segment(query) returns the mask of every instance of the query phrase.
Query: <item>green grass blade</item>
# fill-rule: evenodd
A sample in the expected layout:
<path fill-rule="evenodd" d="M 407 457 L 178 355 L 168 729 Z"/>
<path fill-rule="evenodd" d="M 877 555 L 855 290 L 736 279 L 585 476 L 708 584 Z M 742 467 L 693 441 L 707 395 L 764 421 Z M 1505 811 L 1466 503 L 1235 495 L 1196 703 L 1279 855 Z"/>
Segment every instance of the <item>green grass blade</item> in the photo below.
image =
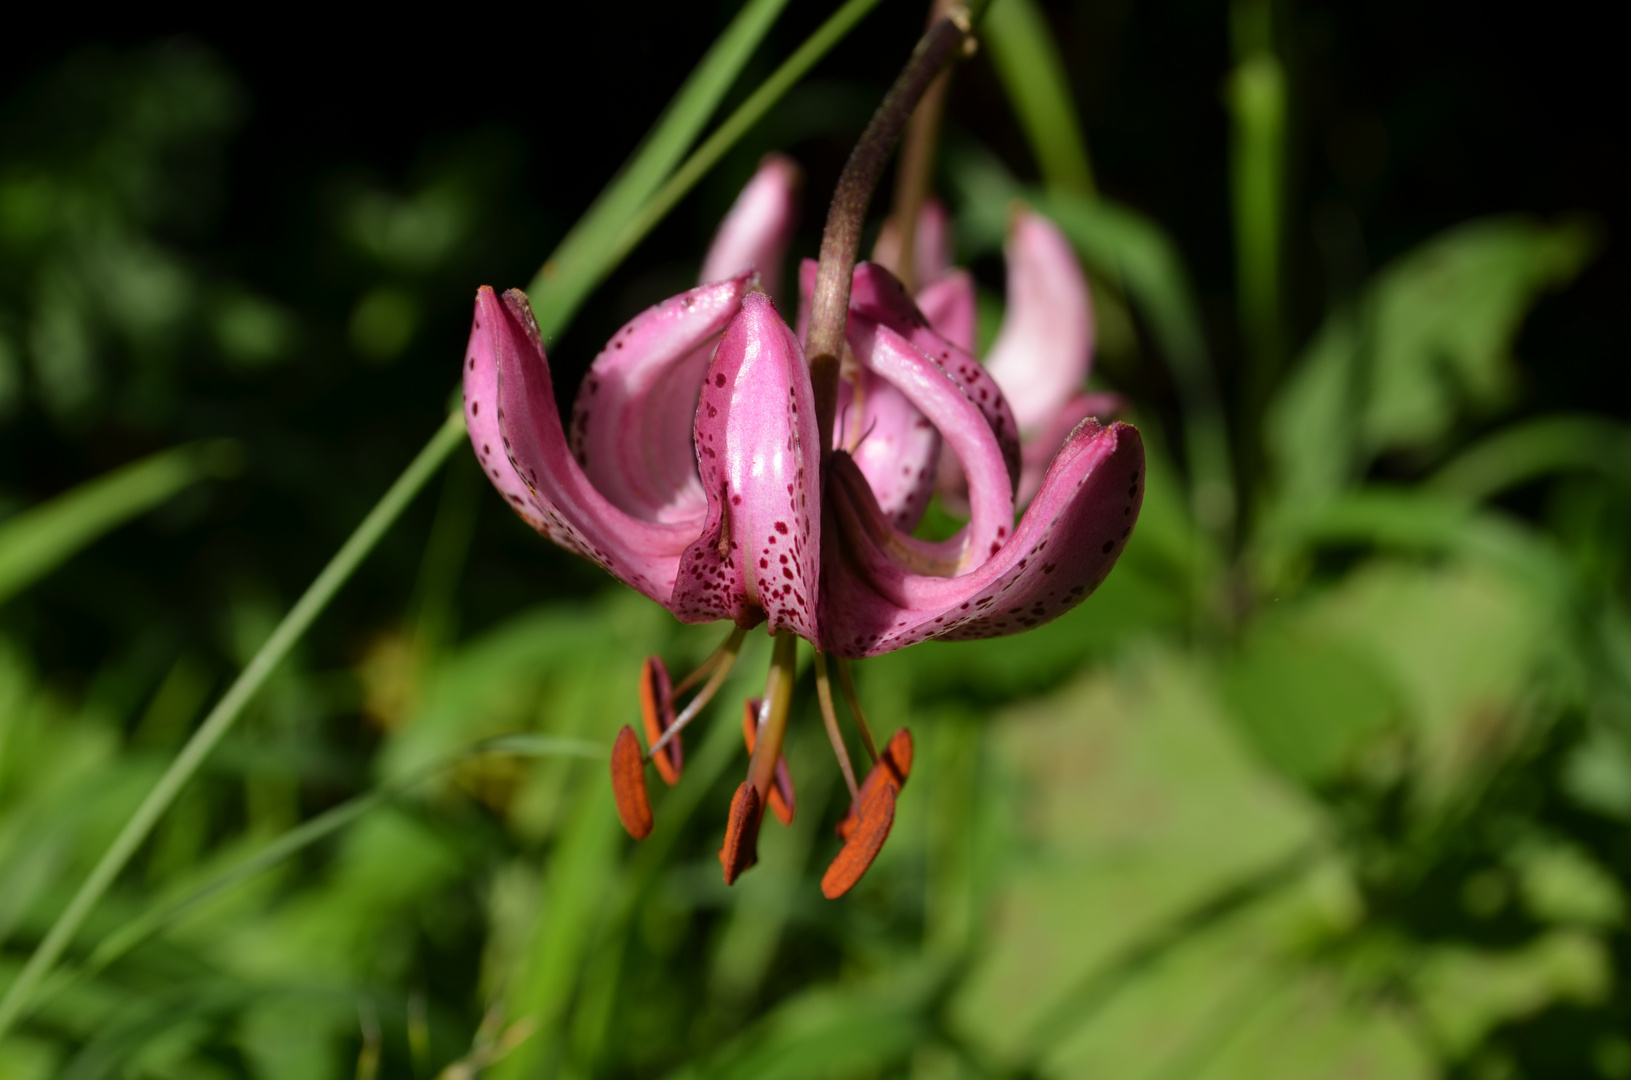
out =
<path fill-rule="evenodd" d="M 1237 64 L 1225 84 L 1225 100 L 1231 116 L 1230 169 L 1236 264 L 1237 308 L 1248 361 L 1241 429 L 1245 450 L 1254 457 L 1261 452 L 1255 441 L 1260 419 L 1283 367 L 1283 255 L 1286 206 L 1286 163 L 1290 88 L 1288 75 L 1274 49 L 1271 0 L 1235 0 L 1232 16 Z M 1246 476 L 1256 475 L 1256 460 L 1244 461 Z"/>
<path fill-rule="evenodd" d="M 232 727 L 246 705 L 368 553 L 465 436 L 462 412 L 450 415 L 432 439 L 385 494 L 283 619 L 163 774 L 50 929 L 0 1003 L 0 1040 L 31 1002 L 32 996 L 91 911 L 213 748 Z"/>
<path fill-rule="evenodd" d="M 1440 469 L 1428 482 L 1432 489 L 1471 502 L 1478 502 L 1522 484 L 1559 472 L 1596 473 L 1620 485 L 1631 486 L 1631 428 L 1602 416 L 1564 415 L 1543 417 L 1504 428 L 1471 447 Z"/>
<path fill-rule="evenodd" d="M 527 289 L 541 332 L 546 340 L 556 334 L 615 263 L 610 242 L 667 178 L 702 129 L 788 0 L 749 0 L 689 77 L 643 144 L 551 255 Z"/>
<path fill-rule="evenodd" d="M 612 264 L 626 255 L 755 123 L 868 13 L 877 6 L 880 0 L 849 0 L 827 20 L 721 124 L 709 138 L 682 164 L 642 210 L 611 241 L 608 258 Z"/>
<path fill-rule="evenodd" d="M 982 23 L 981 37 L 1036 158 L 1045 186 L 1092 195 L 1096 190 L 1090 159 L 1072 96 L 1066 69 L 1046 19 L 1033 0 L 996 0 Z"/>
<path fill-rule="evenodd" d="M 606 757 L 607 747 L 589 740 L 526 734 L 484 739 L 404 776 L 342 803 L 292 829 L 179 898 L 153 908 L 129 922 L 99 943 L 82 967 L 67 977 L 73 982 L 93 976 L 212 897 L 276 865 L 337 832 L 375 808 L 400 797 L 418 785 L 477 756 L 501 754 L 528 757 L 560 756 L 599 759 Z"/>
<path fill-rule="evenodd" d="M 107 532 L 162 503 L 202 478 L 232 472 L 237 450 L 230 442 L 211 442 L 164 451 L 110 471 L 40 505 L 21 512 L 0 525 L 0 605 Z"/>

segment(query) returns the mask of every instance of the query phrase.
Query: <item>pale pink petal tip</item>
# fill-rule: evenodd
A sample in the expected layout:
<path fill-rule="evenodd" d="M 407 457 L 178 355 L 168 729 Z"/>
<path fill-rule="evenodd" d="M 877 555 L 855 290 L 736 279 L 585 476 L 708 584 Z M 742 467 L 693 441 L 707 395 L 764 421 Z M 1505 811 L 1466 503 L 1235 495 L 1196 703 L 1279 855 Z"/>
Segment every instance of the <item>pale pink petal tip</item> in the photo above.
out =
<path fill-rule="evenodd" d="M 802 174 L 798 165 L 785 155 L 773 154 L 766 157 L 734 203 L 716 233 L 704 261 L 699 281 L 708 282 L 727 279 L 749 270 L 759 271 L 761 287 L 774 298 L 779 297 L 782 265 L 796 222 Z"/>
<path fill-rule="evenodd" d="M 1044 428 L 1079 388 L 1091 369 L 1094 327 L 1088 281 L 1067 240 L 1051 222 L 1029 210 L 1015 213 L 1005 250 L 1007 265 L 1007 308 L 1003 323 L 985 364 L 1007 399 L 1025 439 Z"/>

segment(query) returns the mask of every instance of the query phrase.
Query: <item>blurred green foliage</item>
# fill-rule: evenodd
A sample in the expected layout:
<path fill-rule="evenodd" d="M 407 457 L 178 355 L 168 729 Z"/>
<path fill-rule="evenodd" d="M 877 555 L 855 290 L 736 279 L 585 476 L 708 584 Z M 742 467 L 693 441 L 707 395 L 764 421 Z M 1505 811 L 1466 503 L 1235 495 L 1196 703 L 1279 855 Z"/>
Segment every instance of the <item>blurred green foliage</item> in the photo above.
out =
<path fill-rule="evenodd" d="M 1025 637 L 917 647 L 857 666 L 861 699 L 885 731 L 909 722 L 919 753 L 889 844 L 860 887 L 838 904 L 818 896 L 844 791 L 803 686 L 788 750 L 800 807 L 792 827 L 766 826 L 760 866 L 727 889 L 715 856 L 741 760 L 735 703 L 757 692 L 769 645 L 757 635 L 690 748 L 684 782 L 657 794 L 655 834 L 634 846 L 618 827 L 599 755 L 635 707 L 634 674 L 650 652 L 685 670 L 716 642 L 584 570 L 500 514 L 463 456 L 381 547 L 378 573 L 290 654 L 86 921 L 24 1021 L 0 1043 L 0 1078 L 673 1077 L 1631 1077 L 1631 440 L 1622 404 L 1575 400 L 1570 414 L 1530 415 L 1514 346 L 1532 310 L 1591 266 L 1605 239 L 1591 219 L 1510 213 L 1454 223 L 1330 294 L 1315 321 L 1293 316 L 1296 123 L 1284 11 L 1242 0 L 1219 34 L 1231 59 L 1217 125 L 1234 125 L 1214 207 L 1231 218 L 1237 321 L 1220 326 L 1177 239 L 1089 159 L 1068 56 L 1033 0 L 996 0 L 987 28 L 992 84 L 1032 158 L 953 120 L 940 170 L 964 258 L 985 276 L 1016 199 L 1049 213 L 1077 246 L 1097 290 L 1102 378 L 1136 392 L 1158 371 L 1171 392 L 1133 399 L 1151 453 L 1144 515 L 1115 573 L 1085 606 Z M 45 75 L 0 133 L 0 435 L 50 461 L 0 477 L 0 993 L 234 674 L 264 645 L 310 564 L 289 537 L 342 538 L 440 415 L 470 287 L 492 272 L 495 193 L 509 190 L 501 136 L 456 141 L 401 184 L 346 169 L 323 178 L 302 235 L 339 286 L 309 303 L 275 276 L 225 271 L 203 238 L 222 198 L 221 147 L 248 118 L 252 93 L 210 49 L 177 44 L 75 53 Z M 618 243 L 723 102 L 781 7 L 755 3 L 675 107 L 687 125 L 649 143 L 565 249 L 590 278 L 607 277 Z M 722 166 L 699 201 L 721 206 L 758 147 L 826 137 L 855 117 L 856 86 L 819 80 L 796 89 Z M 680 242 L 673 264 L 610 279 L 620 312 L 690 271 Z M 219 537 L 186 557 L 230 567 L 214 576 L 179 569 L 174 549 L 197 532 Z M 582 299 L 581 281 L 550 295 L 557 330 Z M 1000 289 L 982 279 L 982 322 L 1001 317 Z M 395 410 L 387 367 L 416 400 Z"/>

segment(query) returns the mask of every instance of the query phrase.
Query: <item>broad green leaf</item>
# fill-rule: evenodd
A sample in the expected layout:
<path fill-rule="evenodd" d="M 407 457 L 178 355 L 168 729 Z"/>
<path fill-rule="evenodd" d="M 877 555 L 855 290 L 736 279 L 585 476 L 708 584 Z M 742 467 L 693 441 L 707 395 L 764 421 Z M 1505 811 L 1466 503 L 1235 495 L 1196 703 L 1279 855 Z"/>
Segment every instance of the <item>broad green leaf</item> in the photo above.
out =
<path fill-rule="evenodd" d="M 1464 1054 L 1500 1022 L 1536 1014 L 1550 1005 L 1596 1005 L 1607 1001 L 1614 979 L 1612 958 L 1602 938 L 1576 930 L 1556 930 L 1528 941 L 1517 948 L 1497 951 L 1452 945 L 1427 951 L 1414 966 L 1415 995 L 1435 1037 L 1449 1054 Z"/>
<path fill-rule="evenodd" d="M 1266 761 L 1289 778 L 1315 787 L 1337 780 L 1352 767 L 1371 742 L 1402 723 L 1398 689 L 1374 657 L 1351 642 L 1318 633 L 1290 619 L 1261 620 L 1252 629 L 1238 654 L 1230 660 L 1225 673 L 1225 697 L 1237 727 Z"/>
<path fill-rule="evenodd" d="M 1350 643 L 1386 674 L 1414 745 L 1415 787 L 1424 808 L 1433 809 L 1463 794 L 1468 782 L 1477 782 L 1522 744 L 1530 728 L 1536 679 L 1544 672 L 1566 671 L 1558 613 L 1548 593 L 1536 591 L 1495 564 L 1466 559 L 1428 567 L 1391 562 L 1374 562 L 1306 604 L 1298 617 L 1309 633 Z"/>
<path fill-rule="evenodd" d="M 1119 1038 L 1104 1009 L 1136 981 L 1124 958 L 1150 940 L 1177 944 L 1217 921 L 1191 917 L 1223 896 L 1236 896 L 1225 908 L 1248 907 L 1300 877 L 1296 868 L 1320 828 L 1311 806 L 1261 768 L 1232 732 L 1205 664 L 1167 648 L 1154 648 L 1087 676 L 1052 698 L 1010 709 L 994 730 L 993 751 L 1019 794 L 1019 835 L 1011 840 L 995 903 L 1003 918 L 991 927 L 978 959 L 951 1005 L 954 1028 L 990 1061 L 1017 1068 L 1049 1061 L 1054 1050 L 1093 1028 Z M 1205 1035 L 1206 1016 L 1179 1008 L 1167 1015 L 1161 1040 L 1142 1039 L 1145 1061 L 1112 1054 L 1094 1075 L 1151 1076 L 1185 1034 Z"/>
<path fill-rule="evenodd" d="M 238 453 L 233 443 L 215 442 L 188 446 L 162 452 L 119 468 L 0 523 L 0 604 L 67 560 L 101 536 L 137 516 L 161 504 L 185 488 L 208 476 L 229 474 L 237 468 Z"/>
<path fill-rule="evenodd" d="M 1327 498 L 1358 477 L 1379 452 L 1400 449 L 1428 450 L 1445 438 L 1462 415 L 1487 412 L 1504 402 L 1511 390 L 1510 346 L 1527 312 L 1543 293 L 1566 285 L 1586 262 L 1595 246 L 1591 231 L 1576 222 L 1550 225 L 1525 217 L 1499 217 L 1470 222 L 1438 236 L 1383 268 L 1354 305 L 1333 313 L 1310 343 L 1270 410 L 1266 435 L 1278 477 L 1280 502 L 1301 507 Z"/>
<path fill-rule="evenodd" d="M 1044 183 L 1051 188 L 1094 194 L 1095 188 L 1092 170 L 1063 60 L 1045 16 L 1033 0 L 995 0 L 983 20 L 980 35 L 1037 160 Z"/>

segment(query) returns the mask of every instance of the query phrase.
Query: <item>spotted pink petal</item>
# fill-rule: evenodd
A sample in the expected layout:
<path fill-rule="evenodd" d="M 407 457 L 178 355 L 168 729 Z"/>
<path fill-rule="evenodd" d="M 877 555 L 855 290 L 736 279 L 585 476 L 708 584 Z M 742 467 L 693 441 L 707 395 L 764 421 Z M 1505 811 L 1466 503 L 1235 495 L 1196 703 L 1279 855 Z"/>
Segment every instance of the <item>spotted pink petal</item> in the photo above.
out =
<path fill-rule="evenodd" d="M 931 197 L 921 208 L 913 240 L 914 254 L 913 279 L 920 289 L 941 279 L 951 269 L 953 244 L 949 216 L 942 202 Z M 874 245 L 872 261 L 887 267 L 899 266 L 900 244 L 899 230 L 892 219 L 885 222 Z"/>
<path fill-rule="evenodd" d="M 891 385 L 865 370 L 847 373 L 839 391 L 838 411 L 834 428 L 834 448 L 848 450 L 871 485 L 882 513 L 900 530 L 908 532 L 915 528 L 926 510 L 937 480 L 936 463 L 940 456 L 941 440 L 935 428 Z M 800 266 L 800 341 L 804 338 L 817 268 L 815 260 L 805 259 Z"/>
<path fill-rule="evenodd" d="M 1144 454 L 1138 430 L 1118 422 L 1106 428 L 1089 419 L 1077 427 L 1051 465 L 1036 496 L 1015 531 L 994 556 L 966 575 L 950 578 L 927 577 L 902 568 L 870 540 L 863 517 L 864 481 L 844 456 L 835 454 L 825 507 L 826 526 L 843 540 L 828 544 L 823 554 L 822 647 L 842 657 L 874 656 L 929 638 L 960 640 L 1020 632 L 1055 618 L 1079 603 L 1105 579 L 1124 546 L 1141 507 Z"/>
<path fill-rule="evenodd" d="M 1022 443 L 1022 473 L 1015 504 L 1024 508 L 1037 493 L 1047 469 L 1071 433 L 1081 421 L 1090 417 L 1103 421 L 1113 418 L 1126 407 L 1125 400 L 1118 393 L 1080 393 L 1069 399 L 1044 427 Z M 966 502 L 966 481 L 962 499 Z"/>
<path fill-rule="evenodd" d="M 570 429 L 572 451 L 593 486 L 619 509 L 642 520 L 700 527 L 707 504 L 697 480 L 692 439 L 692 418 L 703 375 L 721 333 L 738 311 L 752 279 L 751 270 L 730 279 L 698 287 L 646 310 L 618 331 L 595 360 L 578 391 Z"/>
<path fill-rule="evenodd" d="M 896 389 L 936 430 L 973 479 L 969 525 L 950 540 L 936 543 L 916 539 L 895 528 L 879 529 L 870 509 L 876 493 L 868 476 L 867 515 L 869 530 L 875 541 L 896 560 L 945 576 L 966 573 L 996 552 L 1013 525 L 1014 504 L 1003 454 L 984 415 L 951 375 L 890 327 L 856 319 L 848 334 L 859 365 Z"/>
<path fill-rule="evenodd" d="M 750 292 L 726 330 L 705 377 L 695 416 L 695 443 L 701 482 L 709 506 L 700 537 L 685 550 L 671 608 L 682 621 L 697 622 L 729 618 L 746 627 L 767 618 L 771 633 L 785 629 L 816 641 L 816 608 L 819 585 L 820 513 L 820 455 L 812 389 L 802 349 L 765 294 Z"/>
<path fill-rule="evenodd" d="M 627 514 L 598 492 L 569 451 L 556 406 L 546 354 L 526 296 L 512 289 L 500 299 L 489 286 L 479 289 L 464 378 L 464 407 L 470 437 L 485 471 L 523 519 L 555 542 L 594 561 L 617 578 L 659 603 L 668 604 L 681 554 L 697 534 L 696 526 L 654 523 Z"/>
<path fill-rule="evenodd" d="M 722 222 L 706 255 L 699 280 L 703 283 L 721 281 L 751 270 L 758 270 L 761 286 L 773 297 L 779 296 L 782 265 L 796 222 L 802 176 L 799 167 L 792 159 L 780 154 L 767 155 Z"/>
<path fill-rule="evenodd" d="M 855 268 L 850 302 L 851 326 L 862 320 L 890 327 L 947 371 L 985 416 L 996 438 L 1013 483 L 1017 485 L 1020 469 L 1019 428 L 1003 393 L 991 376 L 971 355 L 935 331 L 895 277 L 883 268 L 871 263 L 862 263 Z"/>
<path fill-rule="evenodd" d="M 1007 274 L 1007 306 L 1001 328 L 986 358 L 986 369 L 1003 389 L 1024 439 L 1046 426 L 1084 382 L 1091 367 L 1094 326 L 1088 282 L 1067 240 L 1049 220 L 1027 210 L 1019 210 L 1013 218 L 1005 251 Z"/>
<path fill-rule="evenodd" d="M 965 270 L 954 270 L 920 289 L 916 297 L 916 302 L 934 330 L 964 352 L 974 354 L 976 341 L 976 306 L 973 280 Z"/>

